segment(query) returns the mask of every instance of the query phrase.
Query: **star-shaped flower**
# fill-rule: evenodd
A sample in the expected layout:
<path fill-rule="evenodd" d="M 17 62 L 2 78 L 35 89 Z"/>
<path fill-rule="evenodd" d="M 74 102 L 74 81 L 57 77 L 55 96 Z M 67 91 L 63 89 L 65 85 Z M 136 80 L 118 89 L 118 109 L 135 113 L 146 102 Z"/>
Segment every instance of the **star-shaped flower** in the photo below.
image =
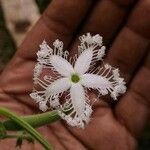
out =
<path fill-rule="evenodd" d="M 38 58 L 38 62 L 35 67 L 34 72 L 34 82 L 35 86 L 33 92 L 30 94 L 32 98 L 36 100 L 37 103 L 39 103 L 39 107 L 42 111 L 46 111 L 49 107 L 57 110 L 62 119 L 66 120 L 69 125 L 84 128 L 84 125 L 89 122 L 92 111 L 92 109 L 88 95 L 88 89 L 97 90 L 99 95 L 105 95 L 109 93 L 115 101 L 119 95 L 125 93 L 126 89 L 125 83 L 123 78 L 120 79 L 119 70 L 114 68 L 107 64 L 103 65 L 102 67 L 96 68 L 96 64 L 101 60 L 105 53 L 105 48 L 102 44 L 102 37 L 99 35 L 92 36 L 88 32 L 86 35 L 82 35 L 79 39 L 80 39 L 81 43 L 78 48 L 78 57 L 77 55 L 69 59 L 69 51 L 63 51 L 63 42 L 57 40 L 53 43 L 54 49 L 50 48 L 45 41 L 40 45 L 40 49 L 37 53 Z M 49 71 L 53 71 L 52 75 Z M 62 95 L 64 100 L 61 100 Z"/>

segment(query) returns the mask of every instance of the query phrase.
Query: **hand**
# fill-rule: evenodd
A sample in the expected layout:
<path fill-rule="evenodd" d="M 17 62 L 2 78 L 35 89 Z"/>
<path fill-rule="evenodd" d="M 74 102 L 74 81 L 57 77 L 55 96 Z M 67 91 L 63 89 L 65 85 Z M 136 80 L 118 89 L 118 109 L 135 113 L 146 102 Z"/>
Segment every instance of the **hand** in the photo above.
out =
<path fill-rule="evenodd" d="M 28 96 L 32 89 L 33 83 L 32 81 L 33 69 L 36 62 L 36 53 L 39 48 L 38 46 L 44 39 L 51 45 L 54 40 L 58 38 L 65 43 L 65 48 L 70 50 L 72 54 L 76 52 L 78 42 L 77 37 L 83 33 L 90 32 L 94 34 L 98 33 L 104 37 L 104 43 L 107 48 L 110 47 L 104 60 L 115 67 L 119 67 L 123 77 L 124 77 L 128 85 L 128 90 L 120 99 L 117 104 L 113 107 L 101 99 L 100 101 L 94 93 L 90 93 L 91 100 L 97 98 L 97 101 L 94 106 L 94 111 L 90 124 L 83 130 L 69 127 L 63 122 L 58 122 L 39 129 L 39 130 L 57 150 L 83 150 L 87 149 L 98 150 L 133 150 L 137 148 L 137 143 L 136 139 L 140 134 L 147 120 L 149 114 L 150 80 L 150 52 L 148 47 L 150 35 L 150 4 L 149 0 L 103 0 L 99 1 L 75 0 L 66 0 L 65 2 L 60 0 L 53 0 L 49 6 L 33 29 L 28 34 L 28 35 L 11 61 L 1 75 L 0 79 L 0 105 L 6 107 L 19 114 L 34 114 L 38 109 L 33 100 Z M 14 140 L 5 140 L 0 142 L 0 146 L 5 150 L 15 149 L 15 145 Z M 36 143 L 35 145 L 24 143 L 22 149 L 25 150 L 34 150 L 32 149 L 40 150 L 42 149 L 40 145 Z"/>

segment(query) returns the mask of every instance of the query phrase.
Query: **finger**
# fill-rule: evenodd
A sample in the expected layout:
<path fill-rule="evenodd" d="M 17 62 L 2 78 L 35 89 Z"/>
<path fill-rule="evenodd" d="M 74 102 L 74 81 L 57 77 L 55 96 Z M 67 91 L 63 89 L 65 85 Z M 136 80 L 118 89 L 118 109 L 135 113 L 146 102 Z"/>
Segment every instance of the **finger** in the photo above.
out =
<path fill-rule="evenodd" d="M 62 122 L 57 122 L 49 125 L 50 128 L 59 140 L 60 138 L 61 140 L 62 146 L 63 144 L 65 148 L 69 150 L 86 150 L 87 148 L 74 136 L 70 133 L 68 129 L 64 126 Z"/>
<path fill-rule="evenodd" d="M 134 136 L 138 136 L 139 132 L 140 134 L 145 124 L 148 119 L 150 110 L 149 111 L 150 103 L 149 99 L 150 97 L 150 91 L 149 93 L 150 85 L 150 50 L 149 48 L 149 53 L 147 57 L 146 61 L 142 67 L 136 75 L 127 92 L 127 93 L 118 104 L 119 105 L 116 105 L 115 113 L 119 121 L 126 126 L 126 127 Z"/>
<path fill-rule="evenodd" d="M 62 143 L 60 139 L 56 136 L 53 130 L 46 126 L 42 127 L 41 126 L 38 130 L 38 132 L 42 134 L 45 139 L 52 145 L 53 149 L 60 150 L 65 150 L 66 148 Z M 39 143 L 35 143 L 34 146 L 34 150 L 42 150 L 43 148 Z"/>
<path fill-rule="evenodd" d="M 17 54 L 24 58 L 34 58 L 35 54 L 39 47 L 39 44 L 45 39 L 50 45 L 51 46 L 54 40 L 59 38 L 61 40 L 65 43 L 65 46 L 67 46 L 71 40 L 73 35 L 73 34 L 79 25 L 89 8 L 92 2 L 93 1 L 88 1 L 84 0 L 80 1 L 81 0 L 72 1 L 74 0 L 66 0 L 65 2 L 60 0 L 55 0 L 50 3 L 50 4 L 47 9 L 43 14 L 42 16 L 35 26 L 28 35 L 22 44 L 18 53 Z"/>
<path fill-rule="evenodd" d="M 98 2 L 89 18 L 88 19 L 80 34 L 87 32 L 90 32 L 94 34 L 99 34 L 104 37 L 104 43 L 106 44 L 110 42 L 115 35 L 117 31 L 121 28 L 122 23 L 124 22 L 127 15 L 132 7 L 137 1 L 133 0 L 128 1 L 122 0 L 102 0 Z"/>
<path fill-rule="evenodd" d="M 150 4 L 148 0 L 139 1 L 139 2 L 130 16 L 126 25 L 120 32 L 119 34 L 113 43 L 111 48 L 106 59 L 106 61 L 115 67 L 118 67 L 121 71 L 127 82 L 130 78 L 131 78 L 136 68 L 144 56 L 147 50 L 149 42 L 148 35 L 149 37 L 150 31 L 149 27 L 150 25 L 150 16 L 147 16 L 145 20 L 145 16 L 150 13 Z"/>
<path fill-rule="evenodd" d="M 79 41 L 78 39 L 79 35 L 81 35 L 87 32 L 89 32 L 95 34 L 101 34 L 99 35 L 103 36 L 104 42 L 107 46 L 108 45 L 116 34 L 116 33 L 121 27 L 123 23 L 126 19 L 127 15 L 134 4 L 135 2 L 136 4 L 137 0 L 132 0 L 128 1 L 122 0 L 100 0 L 102 1 L 98 1 L 96 5 L 90 15 L 85 22 L 84 26 L 83 27 L 80 32 L 79 32 L 75 41 L 71 46 L 71 53 L 72 55 L 76 53 L 77 51 L 77 46 L 79 45 Z"/>

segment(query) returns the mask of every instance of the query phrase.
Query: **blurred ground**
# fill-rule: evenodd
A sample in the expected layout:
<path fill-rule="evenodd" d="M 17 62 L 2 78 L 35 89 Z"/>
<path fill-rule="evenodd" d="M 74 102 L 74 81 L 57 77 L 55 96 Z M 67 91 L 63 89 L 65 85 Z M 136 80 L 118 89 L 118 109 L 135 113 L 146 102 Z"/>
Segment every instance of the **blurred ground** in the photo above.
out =
<path fill-rule="evenodd" d="M 6 64 L 10 59 L 14 53 L 16 49 L 16 46 L 9 32 L 8 31 L 5 26 L 5 23 L 1 7 L 1 4 L 0 7 L 0 72 Z"/>
<path fill-rule="evenodd" d="M 21 46 L 20 45 L 25 37 L 27 32 L 32 28 L 37 21 L 39 19 L 40 15 L 38 8 L 35 1 L 33 0 L 0 0 L 1 1 L 1 5 L 3 10 L 3 14 L 5 19 L 7 29 L 9 30 L 17 46 Z"/>
<path fill-rule="evenodd" d="M 15 52 L 17 48 L 16 49 L 16 45 L 14 41 L 6 27 L 5 21 L 2 10 L 1 5 L 0 6 L 0 71 L 1 71 L 11 58 Z M 150 121 L 149 123 L 146 127 L 141 138 L 139 138 L 139 150 L 150 150 Z M 36 2 L 38 6 L 40 13 L 42 13 L 50 1 L 51 0 L 36 0 Z M 137 117 L 136 115 L 135 117 Z"/>

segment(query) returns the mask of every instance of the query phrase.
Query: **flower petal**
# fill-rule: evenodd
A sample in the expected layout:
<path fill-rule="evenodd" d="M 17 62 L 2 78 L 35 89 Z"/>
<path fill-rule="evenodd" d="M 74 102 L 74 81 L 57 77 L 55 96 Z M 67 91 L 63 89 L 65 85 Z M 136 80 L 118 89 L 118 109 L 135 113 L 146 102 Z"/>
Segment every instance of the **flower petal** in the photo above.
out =
<path fill-rule="evenodd" d="M 82 74 L 81 80 L 81 84 L 86 87 L 89 88 L 95 89 L 99 90 L 102 95 L 104 95 L 108 94 L 108 90 L 106 90 L 112 87 L 112 86 L 110 81 L 103 77 L 99 75 L 93 74 L 84 74 L 83 76 Z"/>
<path fill-rule="evenodd" d="M 68 78 L 62 78 L 58 79 L 50 84 L 47 88 L 46 91 L 47 93 L 45 94 L 51 95 L 55 95 L 63 92 L 69 89 L 71 85 L 71 83 Z"/>
<path fill-rule="evenodd" d="M 85 109 L 84 111 L 80 116 L 78 115 L 73 116 L 72 113 L 68 114 L 64 113 L 63 111 L 59 110 L 58 111 L 59 116 L 63 119 L 66 120 L 67 123 L 73 127 L 78 127 L 84 129 L 86 123 L 87 124 L 88 124 L 90 120 L 90 117 L 92 113 L 92 109 L 90 105 L 87 103 L 85 105 Z"/>
<path fill-rule="evenodd" d="M 125 83 L 123 79 L 119 77 L 121 76 L 120 75 L 117 69 L 115 72 L 115 75 L 114 73 L 111 74 L 109 74 L 115 70 L 111 70 L 111 66 L 108 66 L 108 64 L 101 75 L 93 74 L 85 74 L 81 76 L 81 84 L 86 87 L 89 88 L 95 89 L 99 91 L 99 94 L 104 95 L 108 94 L 109 91 L 111 96 L 114 100 L 117 100 L 117 97 L 121 94 L 125 93 L 126 89 Z M 105 71 L 105 75 L 103 74 Z"/>
<path fill-rule="evenodd" d="M 83 51 L 76 61 L 74 68 L 75 71 L 80 74 L 84 74 L 87 70 L 88 71 L 89 68 L 92 60 L 93 54 L 93 50 L 92 49 L 88 49 L 84 51 Z"/>
<path fill-rule="evenodd" d="M 39 104 L 39 109 L 43 111 L 44 113 L 48 108 L 49 107 L 45 104 L 48 102 L 44 101 L 40 101 Z"/>
<path fill-rule="evenodd" d="M 74 110 L 78 115 L 79 117 L 84 113 L 85 107 L 85 101 L 86 99 L 84 90 L 83 86 L 79 83 L 77 84 L 73 84 L 71 87 L 70 91 L 71 99 Z"/>
<path fill-rule="evenodd" d="M 101 89 L 109 87 L 110 84 L 107 79 L 101 76 L 94 74 L 84 74 L 83 76 L 82 74 L 81 84 L 86 87 L 89 88 L 97 89 L 98 88 L 103 88 Z"/>
<path fill-rule="evenodd" d="M 73 84 L 70 90 L 70 98 L 67 102 L 66 100 L 66 105 L 64 105 L 63 104 L 62 109 L 58 109 L 58 113 L 62 119 L 66 120 L 68 124 L 74 127 L 84 128 L 85 124 L 86 124 L 90 121 L 90 117 L 92 112 L 92 108 L 91 107 L 88 103 L 88 100 L 86 95 L 85 97 L 85 92 L 83 86 L 79 83 L 77 84 Z M 65 108 L 68 108 L 69 113 L 66 113 L 65 109 L 68 110 Z"/>
<path fill-rule="evenodd" d="M 54 55 L 50 57 L 50 62 L 51 64 L 57 72 L 63 76 L 68 76 L 73 72 L 74 72 L 72 65 L 65 59 L 60 56 Z"/>

